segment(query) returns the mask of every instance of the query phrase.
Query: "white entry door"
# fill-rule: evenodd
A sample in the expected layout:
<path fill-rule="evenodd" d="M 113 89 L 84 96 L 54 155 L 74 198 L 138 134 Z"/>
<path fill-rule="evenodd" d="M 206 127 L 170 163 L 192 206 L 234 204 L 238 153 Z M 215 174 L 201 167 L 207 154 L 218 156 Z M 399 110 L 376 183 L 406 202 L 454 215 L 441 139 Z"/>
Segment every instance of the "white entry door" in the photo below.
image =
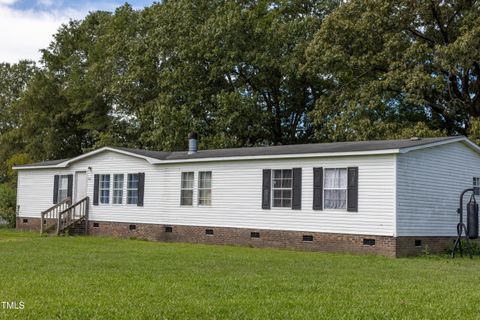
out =
<path fill-rule="evenodd" d="M 75 175 L 75 197 L 74 201 L 75 203 L 81 200 L 87 196 L 87 175 L 85 171 L 81 171 L 83 172 L 76 172 Z"/>

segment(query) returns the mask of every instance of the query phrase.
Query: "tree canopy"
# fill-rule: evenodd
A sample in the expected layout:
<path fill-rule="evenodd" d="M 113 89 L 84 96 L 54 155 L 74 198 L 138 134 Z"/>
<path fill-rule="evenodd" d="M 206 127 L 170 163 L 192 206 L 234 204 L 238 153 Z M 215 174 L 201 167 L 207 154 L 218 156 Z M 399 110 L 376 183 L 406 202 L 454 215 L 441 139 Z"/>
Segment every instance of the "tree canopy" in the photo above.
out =
<path fill-rule="evenodd" d="M 49 47 L 43 49 L 40 63 L 23 61 L 13 65 L 0 64 L 0 176 L 0 181 L 14 185 L 15 178 L 9 167 L 14 163 L 71 157 L 104 145 L 112 145 L 161 150 L 185 150 L 188 131 L 199 132 L 201 148 L 216 148 L 317 142 L 463 134 L 480 141 L 480 8 L 476 1 L 410 1 L 268 0 L 166 0 L 137 11 L 127 4 L 112 12 L 92 12 L 82 20 L 70 22 L 60 27 Z"/>
<path fill-rule="evenodd" d="M 314 122 L 318 127 L 316 134 L 319 139 L 357 139 L 408 136 L 412 134 L 412 128 L 424 134 L 434 135 L 441 134 L 470 134 L 472 125 L 480 115 L 480 9 L 477 1 L 405 1 L 376 0 L 372 1 L 351 1 L 341 6 L 327 17 L 308 49 L 308 61 L 306 68 L 316 76 L 328 79 L 332 85 L 331 91 L 320 98 L 313 114 Z"/>

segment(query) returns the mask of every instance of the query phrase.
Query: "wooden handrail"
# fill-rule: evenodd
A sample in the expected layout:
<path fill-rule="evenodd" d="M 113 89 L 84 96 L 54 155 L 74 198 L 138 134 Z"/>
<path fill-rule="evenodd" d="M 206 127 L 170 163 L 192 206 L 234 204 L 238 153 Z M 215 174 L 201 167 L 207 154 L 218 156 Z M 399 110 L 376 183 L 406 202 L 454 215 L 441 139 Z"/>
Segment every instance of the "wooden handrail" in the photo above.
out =
<path fill-rule="evenodd" d="M 85 197 L 74 204 L 63 210 L 58 214 L 57 225 L 57 236 L 64 230 L 72 225 L 78 221 L 84 219 L 86 225 L 85 232 L 87 232 L 88 224 L 89 202 L 89 197 Z"/>
<path fill-rule="evenodd" d="M 40 231 L 40 233 L 43 233 L 45 228 L 44 223 L 46 218 L 50 219 L 54 219 L 59 217 L 59 213 L 67 208 L 71 205 L 71 199 L 72 198 L 68 197 L 58 203 L 54 205 L 46 210 L 41 212 Z"/>
<path fill-rule="evenodd" d="M 62 204 L 69 203 L 71 202 L 71 198 L 69 197 L 66 198 L 60 202 L 59 202 L 51 207 L 43 211 L 41 212 L 43 213 L 47 213 L 45 212 L 51 211 L 56 208 L 62 205 Z"/>

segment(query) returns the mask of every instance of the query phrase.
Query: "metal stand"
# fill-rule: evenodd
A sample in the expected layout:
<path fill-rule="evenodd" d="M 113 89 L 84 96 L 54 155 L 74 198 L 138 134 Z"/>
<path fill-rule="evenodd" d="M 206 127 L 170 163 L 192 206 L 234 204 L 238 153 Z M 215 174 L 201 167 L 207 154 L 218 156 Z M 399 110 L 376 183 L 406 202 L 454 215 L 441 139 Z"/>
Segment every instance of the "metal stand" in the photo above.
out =
<path fill-rule="evenodd" d="M 480 193 L 479 187 L 473 187 L 475 188 L 470 188 L 463 191 L 460 196 L 460 205 L 456 212 L 459 214 L 459 222 L 457 225 L 457 237 L 452 253 L 452 258 L 454 258 L 457 250 L 459 251 L 461 257 L 463 257 L 463 252 L 462 245 L 461 241 L 463 236 L 465 239 L 470 259 L 473 257 L 472 249 L 467 232 L 467 227 L 463 221 L 463 199 L 464 195 L 468 192 L 473 192 L 472 197 L 474 193 L 476 196 Z"/>

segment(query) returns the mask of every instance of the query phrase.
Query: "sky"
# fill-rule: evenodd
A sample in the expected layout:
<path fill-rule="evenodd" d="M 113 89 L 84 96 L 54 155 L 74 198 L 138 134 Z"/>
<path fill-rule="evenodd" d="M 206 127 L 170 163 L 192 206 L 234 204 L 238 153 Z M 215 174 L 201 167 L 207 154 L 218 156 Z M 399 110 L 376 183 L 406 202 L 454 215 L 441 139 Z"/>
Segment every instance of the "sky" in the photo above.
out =
<path fill-rule="evenodd" d="M 124 4 L 127 0 L 100 0 L 96 1 L 92 0 L 83 1 L 67 0 L 0 0 L 0 63 L 3 62 L 15 63 L 23 59 L 28 59 L 38 61 L 41 55 L 39 50 L 48 47 L 53 38 L 53 36 L 61 25 L 71 19 L 80 19 L 86 16 L 89 11 L 102 10 L 112 11 L 117 7 Z M 129 3 L 135 8 L 140 9 L 153 3 L 153 0 L 130 0 Z"/>

